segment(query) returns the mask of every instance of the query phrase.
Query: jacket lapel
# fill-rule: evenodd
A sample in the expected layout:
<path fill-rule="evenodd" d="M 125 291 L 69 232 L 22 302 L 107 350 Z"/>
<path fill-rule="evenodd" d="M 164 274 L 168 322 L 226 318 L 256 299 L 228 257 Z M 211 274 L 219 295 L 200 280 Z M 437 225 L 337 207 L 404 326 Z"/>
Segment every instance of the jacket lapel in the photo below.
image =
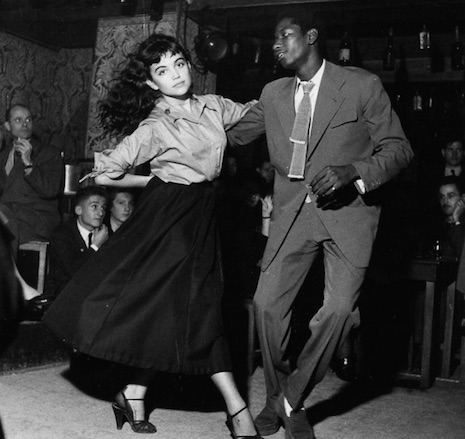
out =
<path fill-rule="evenodd" d="M 294 96 L 295 78 L 290 78 L 276 94 L 274 102 L 274 106 L 276 110 L 277 114 L 277 120 L 281 125 L 282 131 L 288 140 L 290 138 L 295 117 L 294 100 Z"/>
<path fill-rule="evenodd" d="M 326 61 L 325 71 L 324 71 L 318 94 L 316 106 L 314 113 L 311 135 L 307 151 L 307 160 L 310 158 L 330 122 L 334 117 L 344 100 L 344 96 L 339 92 L 345 81 L 342 69 L 335 68 L 332 64 Z"/>

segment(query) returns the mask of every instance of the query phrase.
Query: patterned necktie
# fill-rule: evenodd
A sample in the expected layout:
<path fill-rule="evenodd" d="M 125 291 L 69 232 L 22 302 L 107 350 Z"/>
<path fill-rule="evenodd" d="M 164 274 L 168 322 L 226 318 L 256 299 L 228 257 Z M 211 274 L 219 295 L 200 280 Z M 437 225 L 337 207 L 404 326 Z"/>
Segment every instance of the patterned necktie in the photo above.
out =
<path fill-rule="evenodd" d="M 8 176 L 14 166 L 15 155 L 15 151 L 14 148 L 12 148 L 8 156 L 7 160 L 5 164 L 5 171 Z"/>
<path fill-rule="evenodd" d="M 294 144 L 292 158 L 288 177 L 294 179 L 303 179 L 305 167 L 311 115 L 311 109 L 310 92 L 314 86 L 314 82 L 310 82 L 306 83 L 301 83 L 304 95 L 299 105 L 290 140 Z"/>
<path fill-rule="evenodd" d="M 88 238 L 88 248 L 90 248 L 92 244 L 93 233 L 91 233 L 93 232 L 89 233 Z"/>

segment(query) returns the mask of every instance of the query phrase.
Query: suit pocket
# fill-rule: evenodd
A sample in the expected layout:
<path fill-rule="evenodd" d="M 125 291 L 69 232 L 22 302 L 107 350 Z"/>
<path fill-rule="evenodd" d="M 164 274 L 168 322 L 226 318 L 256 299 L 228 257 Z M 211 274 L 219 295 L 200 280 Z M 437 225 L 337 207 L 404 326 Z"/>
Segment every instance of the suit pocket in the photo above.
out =
<path fill-rule="evenodd" d="M 358 120 L 358 116 L 355 108 L 349 108 L 347 109 L 341 109 L 335 116 L 331 122 L 330 127 L 332 128 L 336 128 L 343 125 L 350 123 L 356 122 Z"/>

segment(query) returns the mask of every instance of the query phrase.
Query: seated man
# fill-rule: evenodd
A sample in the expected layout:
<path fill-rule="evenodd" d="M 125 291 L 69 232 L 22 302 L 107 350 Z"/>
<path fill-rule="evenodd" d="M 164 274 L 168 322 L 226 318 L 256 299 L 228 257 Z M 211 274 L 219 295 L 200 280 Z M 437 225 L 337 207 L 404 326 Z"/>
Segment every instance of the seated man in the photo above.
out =
<path fill-rule="evenodd" d="M 109 237 L 107 226 L 103 224 L 107 203 L 107 194 L 104 188 L 96 186 L 88 186 L 78 190 L 75 199 L 75 212 L 76 218 L 64 223 L 54 230 L 50 238 L 49 252 L 50 258 L 50 266 L 46 281 L 44 296 L 51 301 L 59 294 L 66 284 L 79 269 L 103 244 Z"/>
<path fill-rule="evenodd" d="M 439 186 L 438 193 L 440 206 L 443 214 L 443 222 L 437 234 L 440 242 L 441 252 L 442 257 L 458 259 L 462 250 L 465 234 L 465 224 L 463 216 L 465 208 L 465 195 L 464 197 L 461 181 L 458 177 L 448 176 L 443 179 Z"/>
<path fill-rule="evenodd" d="M 104 222 L 108 229 L 110 237 L 111 237 L 130 216 L 134 210 L 135 196 L 133 190 L 128 188 L 114 187 L 109 190 L 108 197 L 109 204 Z"/>
<path fill-rule="evenodd" d="M 464 157 L 464 149 L 463 142 L 459 139 L 454 139 L 448 142 L 447 142 L 444 148 L 442 148 L 442 154 L 444 158 L 445 164 L 444 162 L 443 175 L 446 176 L 450 175 L 463 178 L 465 174 L 462 169 L 462 165 Z"/>
<path fill-rule="evenodd" d="M 20 104 L 15 104 L 7 111 L 4 126 L 6 130 L 3 146 L 0 151 L 0 210 L 7 219 L 7 226 L 14 238 L 11 245 L 15 255 L 20 244 L 33 240 L 48 240 L 51 232 L 58 225 L 61 220 L 58 207 L 58 196 L 62 190 L 64 166 L 59 150 L 53 146 L 41 144 L 33 135 L 33 120 L 31 112 L 27 106 Z"/>

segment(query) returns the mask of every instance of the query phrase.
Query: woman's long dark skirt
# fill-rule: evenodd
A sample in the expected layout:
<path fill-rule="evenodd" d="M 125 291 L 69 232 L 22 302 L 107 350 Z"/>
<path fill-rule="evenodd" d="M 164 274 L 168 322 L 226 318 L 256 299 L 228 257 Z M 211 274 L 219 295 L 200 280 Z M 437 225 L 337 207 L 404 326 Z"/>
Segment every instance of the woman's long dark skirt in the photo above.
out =
<path fill-rule="evenodd" d="M 221 311 L 222 288 L 218 236 L 216 228 L 214 189 L 211 184 L 194 184 L 189 186 L 163 182 L 155 177 L 147 185 L 132 215 L 70 281 L 43 318 L 56 335 L 79 351 L 88 355 L 122 364 L 161 371 L 191 374 L 210 374 L 231 369 L 228 349 L 223 330 Z"/>

